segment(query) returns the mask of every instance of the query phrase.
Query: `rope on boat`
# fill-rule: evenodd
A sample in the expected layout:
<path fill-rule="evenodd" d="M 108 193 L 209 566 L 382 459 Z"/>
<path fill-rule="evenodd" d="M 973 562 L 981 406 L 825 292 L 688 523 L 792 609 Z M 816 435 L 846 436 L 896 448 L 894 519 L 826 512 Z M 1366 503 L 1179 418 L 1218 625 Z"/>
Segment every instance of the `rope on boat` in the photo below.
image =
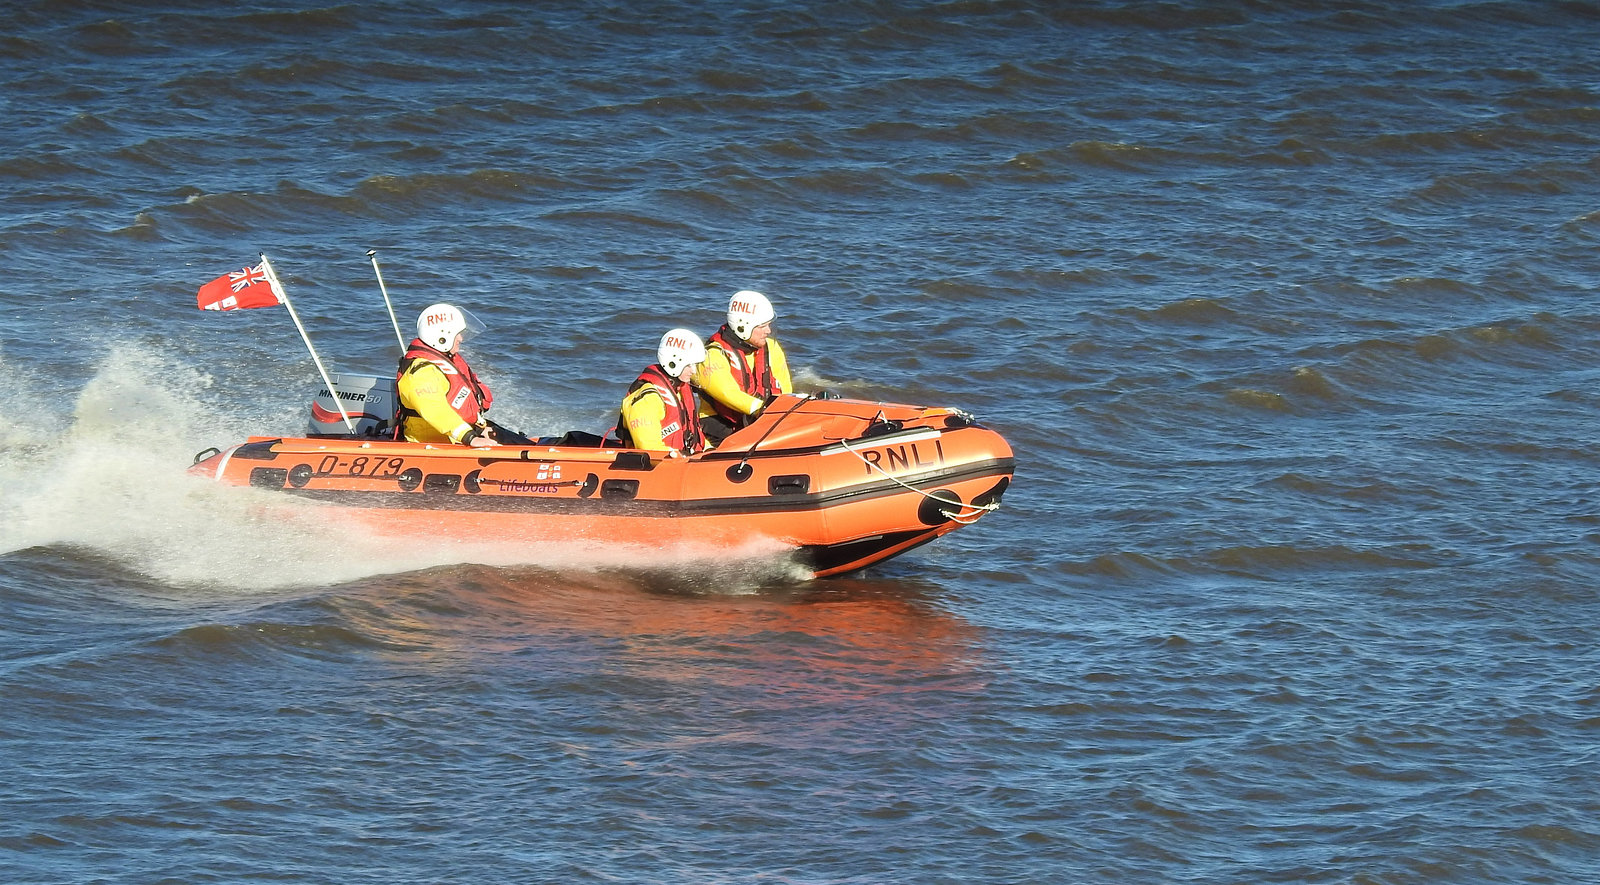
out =
<path fill-rule="evenodd" d="M 954 511 L 941 507 L 939 512 L 948 519 L 963 525 L 973 525 L 985 514 L 997 510 L 1000 505 L 997 500 L 984 505 L 969 505 L 957 501 L 962 511 Z M 891 475 L 880 466 L 866 458 L 850 446 L 847 440 L 838 440 L 838 444 L 855 456 L 869 467 L 893 482 L 928 499 L 937 501 L 944 506 L 952 503 L 944 498 L 917 488 Z M 963 511 L 972 511 L 970 516 L 957 515 Z"/>

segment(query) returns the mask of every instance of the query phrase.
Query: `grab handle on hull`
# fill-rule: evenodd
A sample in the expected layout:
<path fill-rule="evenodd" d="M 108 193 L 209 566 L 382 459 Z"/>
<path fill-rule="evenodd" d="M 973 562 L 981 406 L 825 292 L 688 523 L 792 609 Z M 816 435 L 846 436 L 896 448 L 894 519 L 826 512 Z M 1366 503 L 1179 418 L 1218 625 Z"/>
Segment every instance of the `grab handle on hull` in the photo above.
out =
<path fill-rule="evenodd" d="M 620 470 L 637 470 L 648 471 L 653 469 L 654 465 L 648 453 L 644 452 L 617 452 L 613 462 L 613 468 Z"/>

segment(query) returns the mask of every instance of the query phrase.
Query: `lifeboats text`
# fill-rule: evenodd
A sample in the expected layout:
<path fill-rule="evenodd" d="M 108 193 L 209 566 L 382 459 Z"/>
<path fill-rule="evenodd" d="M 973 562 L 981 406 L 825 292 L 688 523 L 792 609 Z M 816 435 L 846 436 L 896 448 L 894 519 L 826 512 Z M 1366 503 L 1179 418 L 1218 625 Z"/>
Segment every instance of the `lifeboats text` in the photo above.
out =
<path fill-rule="evenodd" d="M 559 493 L 561 486 L 553 484 L 533 482 L 522 480 L 499 480 L 498 485 L 500 493 L 542 494 L 555 494 Z"/>

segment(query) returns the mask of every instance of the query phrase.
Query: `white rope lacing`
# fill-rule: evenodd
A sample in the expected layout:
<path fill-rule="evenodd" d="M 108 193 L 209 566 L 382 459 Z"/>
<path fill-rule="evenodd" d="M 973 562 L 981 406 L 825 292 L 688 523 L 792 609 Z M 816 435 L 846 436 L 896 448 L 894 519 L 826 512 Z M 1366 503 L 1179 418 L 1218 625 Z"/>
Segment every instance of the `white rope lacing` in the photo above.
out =
<path fill-rule="evenodd" d="M 984 505 L 972 505 L 964 504 L 959 501 L 951 502 L 934 494 L 915 487 L 895 477 L 851 447 L 847 441 L 840 439 L 837 443 L 856 457 L 869 467 L 893 482 L 928 499 L 938 501 L 941 505 L 960 504 L 961 511 L 953 511 L 942 506 L 939 512 L 948 519 L 963 525 L 971 525 L 987 513 L 997 510 L 1000 505 L 997 500 Z M 964 511 L 970 511 L 970 515 L 960 515 Z"/>

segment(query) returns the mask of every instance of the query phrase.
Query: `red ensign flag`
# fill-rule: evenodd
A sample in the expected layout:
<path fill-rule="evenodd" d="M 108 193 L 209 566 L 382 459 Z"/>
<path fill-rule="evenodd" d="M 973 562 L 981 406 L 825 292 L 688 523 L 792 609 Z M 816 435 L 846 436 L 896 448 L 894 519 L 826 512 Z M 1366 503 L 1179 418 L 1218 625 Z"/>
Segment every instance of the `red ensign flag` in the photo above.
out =
<path fill-rule="evenodd" d="M 274 292 L 268 279 L 263 265 L 258 265 L 231 272 L 206 284 L 199 289 L 197 303 L 199 308 L 205 310 L 229 310 L 276 306 L 281 302 Z"/>

